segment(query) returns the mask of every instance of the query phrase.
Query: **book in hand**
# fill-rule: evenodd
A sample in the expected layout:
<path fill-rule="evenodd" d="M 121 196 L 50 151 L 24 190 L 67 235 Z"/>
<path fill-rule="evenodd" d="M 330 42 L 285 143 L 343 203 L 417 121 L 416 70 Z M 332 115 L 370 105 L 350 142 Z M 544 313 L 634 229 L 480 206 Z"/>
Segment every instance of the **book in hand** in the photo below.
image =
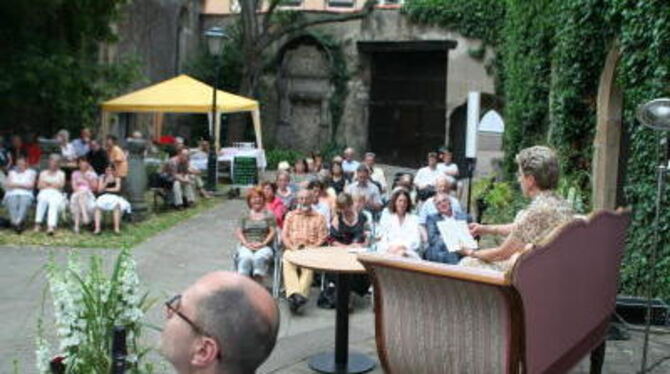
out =
<path fill-rule="evenodd" d="M 456 220 L 452 218 L 446 218 L 436 224 L 441 236 L 449 252 L 457 252 L 466 249 L 478 249 L 478 243 L 470 233 L 467 222 L 462 220 Z"/>

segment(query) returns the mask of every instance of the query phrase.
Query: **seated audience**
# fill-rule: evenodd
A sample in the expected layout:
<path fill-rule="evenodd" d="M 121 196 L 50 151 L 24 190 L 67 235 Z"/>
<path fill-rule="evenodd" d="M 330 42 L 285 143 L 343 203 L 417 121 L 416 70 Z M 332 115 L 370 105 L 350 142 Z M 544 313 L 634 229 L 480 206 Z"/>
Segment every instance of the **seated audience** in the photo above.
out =
<path fill-rule="evenodd" d="M 282 199 L 277 196 L 276 197 L 277 185 L 271 182 L 266 181 L 260 184 L 263 192 L 266 204 L 266 209 L 273 213 L 276 220 L 276 224 L 279 228 L 283 227 L 283 221 L 287 210 L 282 201 Z"/>
<path fill-rule="evenodd" d="M 378 245 L 378 251 L 411 258 L 419 258 L 418 251 L 421 245 L 421 235 L 420 226 L 418 222 L 418 217 L 410 213 L 412 209 L 412 203 L 409 193 L 404 189 L 399 189 L 392 194 L 388 208 L 389 214 L 382 215 L 379 225 L 379 233 L 380 239 Z"/>
<path fill-rule="evenodd" d="M 122 213 L 130 213 L 131 207 L 128 201 L 121 196 L 122 180 L 116 171 L 113 165 L 110 164 L 106 170 L 104 175 L 100 177 L 97 191 L 101 194 L 96 200 L 95 219 L 95 227 L 94 234 L 100 234 L 101 230 L 101 226 L 102 212 L 112 212 L 113 216 L 113 225 L 114 233 L 120 234 L 120 225 Z"/>
<path fill-rule="evenodd" d="M 33 193 L 33 189 L 35 185 L 36 173 L 34 170 L 28 168 L 26 157 L 19 155 L 16 160 L 16 167 L 9 171 L 8 176 L 5 182 L 5 194 L 3 200 L 4 204 L 8 211 L 10 219 L 10 223 L 19 235 L 24 230 L 29 207 L 32 203 L 34 198 Z"/>
<path fill-rule="evenodd" d="M 457 164 L 453 162 L 452 157 L 452 153 L 450 149 L 446 147 L 442 147 L 440 150 L 440 157 L 441 161 L 437 166 L 440 171 L 447 176 L 452 186 L 456 181 L 459 175 L 459 169 Z"/>
<path fill-rule="evenodd" d="M 72 141 L 72 145 L 74 149 L 76 157 L 78 158 L 86 156 L 89 153 L 90 149 L 91 135 L 91 131 L 87 128 L 83 128 L 80 132 L 80 136 L 76 139 Z"/>
<path fill-rule="evenodd" d="M 374 226 L 373 217 L 371 213 L 367 210 L 365 208 L 367 204 L 365 199 L 367 199 L 365 195 L 361 193 L 356 193 L 352 195 L 352 197 L 354 210 L 360 215 L 364 215 L 366 218 L 366 237 L 370 239 L 374 238 L 374 234 L 372 231 Z"/>
<path fill-rule="evenodd" d="M 292 176 L 292 182 L 295 190 L 306 188 L 311 178 L 311 176 L 308 171 L 308 167 L 306 161 L 303 159 L 297 159 L 294 164 L 294 168 Z"/>
<path fill-rule="evenodd" d="M 300 250 L 306 247 L 314 247 L 324 245 L 328 235 L 326 222 L 323 216 L 312 209 L 312 193 L 307 190 L 302 190 L 297 194 L 297 208 L 287 214 L 282 232 L 282 241 L 286 251 Z M 283 273 L 285 286 L 291 311 L 295 313 L 306 304 L 313 277 L 313 270 L 301 268 L 283 258 Z"/>
<path fill-rule="evenodd" d="M 257 282 L 262 282 L 264 277 L 267 275 L 270 263 L 273 257 L 273 250 L 271 246 L 276 233 L 276 229 L 275 217 L 272 212 L 266 209 L 266 200 L 262 189 L 257 187 L 250 190 L 247 195 L 247 204 L 250 209 L 248 213 L 241 217 L 235 234 L 240 242 L 237 252 L 238 257 L 237 262 L 237 269 L 238 273 L 253 277 Z"/>
<path fill-rule="evenodd" d="M 75 149 L 72 144 L 69 140 L 69 132 L 64 129 L 57 132 L 56 139 L 60 147 L 60 154 L 62 158 L 64 164 L 74 164 L 76 160 L 77 156 Z"/>
<path fill-rule="evenodd" d="M 334 204 L 330 197 L 327 193 L 322 182 L 318 181 L 311 181 L 308 186 L 308 190 L 312 191 L 312 197 L 313 199 L 312 204 L 312 208 L 319 213 L 323 215 L 326 221 L 328 227 L 330 226 L 331 216 L 332 216 L 331 211 Z"/>
<path fill-rule="evenodd" d="M 60 212 L 66 204 L 66 198 L 63 192 L 63 188 L 65 185 L 65 173 L 60 168 L 60 156 L 56 154 L 52 154 L 49 158 L 47 169 L 40 172 L 37 185 L 39 192 L 37 196 L 37 201 L 34 232 L 39 232 L 45 215 L 47 213 L 47 235 L 53 235 L 58 222 L 58 217 Z"/>
<path fill-rule="evenodd" d="M 441 176 L 437 178 L 436 187 L 436 193 L 442 193 L 447 195 L 450 201 L 450 208 L 459 216 L 464 214 L 460 202 L 455 197 L 451 196 L 452 187 L 447 176 Z M 420 224 L 425 225 L 428 216 L 438 213 L 437 205 L 434 200 L 436 196 L 433 196 L 425 201 L 421 206 L 418 215 Z"/>
<path fill-rule="evenodd" d="M 513 223 L 504 225 L 483 225 L 476 223 L 470 224 L 470 230 L 473 236 L 490 234 L 507 236 L 504 242 L 497 248 L 478 250 L 464 250 L 463 254 L 470 257 L 461 260 L 460 265 L 486 268 L 501 271 L 507 271 L 511 269 L 519 254 L 523 252 L 527 244 L 536 244 L 551 231 L 555 228 L 572 220 L 573 212 L 569 203 L 554 192 L 558 185 L 559 175 L 559 169 L 558 160 L 553 150 L 544 146 L 534 146 L 520 151 L 516 158 L 518 166 L 518 180 L 524 195 L 532 200 L 528 208 L 518 213 Z"/>
<path fill-rule="evenodd" d="M 343 155 L 343 159 L 341 162 L 344 173 L 348 180 L 350 180 L 353 178 L 359 167 L 360 163 L 354 159 L 355 153 L 354 148 L 349 147 L 344 150 Z"/>
<path fill-rule="evenodd" d="M 173 206 L 179 209 L 192 205 L 195 201 L 194 183 L 189 174 L 189 165 L 188 150 L 183 148 L 174 156 L 169 159 L 164 165 L 162 175 L 167 185 L 171 185 L 172 199 Z"/>
<path fill-rule="evenodd" d="M 205 189 L 205 184 L 202 178 L 203 171 L 197 168 L 191 166 L 189 161 L 188 172 L 188 176 L 191 181 L 193 186 L 198 192 L 200 196 L 206 199 L 212 198 L 213 194 Z"/>
<path fill-rule="evenodd" d="M 23 145 L 23 149 L 26 155 L 26 159 L 28 163 L 29 167 L 35 168 L 39 167 L 42 152 L 40 147 L 38 138 L 37 134 L 33 133 L 26 136 L 27 141 Z"/>
<path fill-rule="evenodd" d="M 386 192 L 387 188 L 387 183 L 383 168 L 376 166 L 376 156 L 373 152 L 369 152 L 365 154 L 364 163 L 370 171 L 370 179 L 379 187 L 382 194 Z"/>
<path fill-rule="evenodd" d="M 336 204 L 336 213 L 331 223 L 329 242 L 331 246 L 338 247 L 345 249 L 349 248 L 364 247 L 368 245 L 368 225 L 367 216 L 357 211 L 354 205 L 353 198 L 348 193 L 342 193 L 337 197 Z M 333 274 L 326 274 L 326 287 L 320 295 L 318 305 L 321 307 L 330 309 L 335 308 L 336 304 L 335 296 L 336 294 L 336 281 Z M 366 295 L 370 286 L 369 276 L 362 274 L 351 275 L 351 291 L 361 296 Z"/>
<path fill-rule="evenodd" d="M 417 193 L 414 187 L 413 178 L 411 174 L 403 174 L 397 181 L 396 185 L 394 187 L 392 192 L 396 191 L 398 188 L 402 188 L 408 191 L 410 195 L 412 203 L 412 206 L 416 206 L 417 202 Z"/>
<path fill-rule="evenodd" d="M 71 178 L 71 182 L 72 194 L 70 200 L 70 209 L 74 222 L 74 232 L 79 233 L 81 221 L 85 226 L 90 223 L 95 210 L 95 193 L 98 187 L 98 176 L 91 166 L 86 158 L 78 158 L 78 169 L 73 172 Z"/>
<path fill-rule="evenodd" d="M 437 167 L 437 153 L 431 152 L 427 155 L 428 161 L 428 166 L 419 169 L 414 179 L 414 184 L 417 189 L 417 196 L 419 200 L 424 201 L 434 194 L 437 178 L 443 174 Z"/>
<path fill-rule="evenodd" d="M 330 166 L 330 177 L 328 181 L 329 187 L 333 189 L 337 196 L 343 192 L 346 186 L 347 182 L 346 178 L 343 171 L 341 163 L 337 162 L 332 162 Z"/>
<path fill-rule="evenodd" d="M 366 165 L 360 165 L 357 170 L 356 175 L 356 181 L 350 184 L 345 188 L 345 192 L 349 193 L 350 195 L 354 195 L 358 193 L 364 194 L 366 197 L 366 208 L 372 212 L 378 212 L 382 207 L 382 202 L 379 188 L 369 180 L 369 171 Z"/>
<path fill-rule="evenodd" d="M 339 247 L 359 247 L 367 245 L 366 227 L 369 223 L 365 214 L 361 214 L 356 210 L 352 196 L 347 193 L 342 193 L 337 197 L 336 204 L 336 213 L 331 222 L 330 235 L 330 244 Z"/>
<path fill-rule="evenodd" d="M 315 174 L 317 174 L 322 171 L 321 170 L 325 168 L 323 160 L 323 156 L 320 153 L 316 152 L 312 152 L 312 157 L 311 157 L 314 161 L 313 166 L 313 170 L 311 171 Z"/>
<path fill-rule="evenodd" d="M 276 194 L 278 198 L 280 198 L 284 206 L 288 210 L 292 210 L 295 204 L 296 196 L 295 190 L 292 187 L 291 182 L 291 178 L 289 173 L 285 171 L 280 171 L 277 173 L 276 180 L 277 190 Z"/>
<path fill-rule="evenodd" d="M 160 339 L 160 352 L 174 367 L 178 374 L 201 373 L 255 373 L 260 365 L 265 361 L 272 351 L 276 343 L 280 320 L 278 306 L 269 293 L 261 286 L 243 276 L 227 272 L 215 272 L 206 275 L 179 295 L 173 296 L 166 304 L 166 321 Z"/>
<path fill-rule="evenodd" d="M 107 152 L 109 162 L 113 165 L 117 175 L 122 179 L 127 177 L 128 171 L 128 163 L 127 159 L 126 154 L 121 148 L 118 144 L 118 139 L 113 135 L 107 135 L 105 142 L 105 148 Z"/>
<path fill-rule="evenodd" d="M 451 252 L 447 249 L 437 225 L 441 221 L 445 219 L 452 218 L 458 220 L 465 220 L 466 216 L 462 213 L 457 213 L 452 209 L 450 196 L 443 192 L 439 192 L 432 198 L 437 209 L 436 213 L 428 216 L 425 224 L 427 231 L 427 239 L 428 247 L 425 254 L 425 259 L 430 261 L 451 264 L 457 264 L 462 257 L 459 252 Z"/>
<path fill-rule="evenodd" d="M 100 175 L 104 174 L 105 170 L 109 164 L 109 160 L 107 152 L 103 149 L 98 141 L 94 139 L 91 139 L 88 144 L 89 148 L 89 152 L 85 156 L 88 162 L 95 172 Z"/>

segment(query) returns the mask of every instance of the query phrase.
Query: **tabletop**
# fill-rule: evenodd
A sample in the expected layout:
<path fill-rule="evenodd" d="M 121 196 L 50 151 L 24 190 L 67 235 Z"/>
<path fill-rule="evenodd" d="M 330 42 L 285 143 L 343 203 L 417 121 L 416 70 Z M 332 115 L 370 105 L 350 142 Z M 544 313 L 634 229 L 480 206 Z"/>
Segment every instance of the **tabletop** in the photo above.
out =
<path fill-rule="evenodd" d="M 300 250 L 284 250 L 284 258 L 295 265 L 314 270 L 321 271 L 339 273 L 365 273 L 366 271 L 363 265 L 357 259 L 357 254 L 366 250 L 363 248 L 356 248 L 356 252 L 352 252 L 349 248 L 335 247 L 318 247 L 314 248 L 308 248 Z"/>

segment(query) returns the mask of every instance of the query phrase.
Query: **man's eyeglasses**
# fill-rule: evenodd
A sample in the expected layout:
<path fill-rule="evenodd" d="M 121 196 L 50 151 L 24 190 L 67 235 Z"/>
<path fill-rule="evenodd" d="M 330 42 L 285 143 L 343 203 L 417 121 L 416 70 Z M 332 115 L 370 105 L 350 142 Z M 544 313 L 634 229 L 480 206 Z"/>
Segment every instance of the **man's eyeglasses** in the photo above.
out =
<path fill-rule="evenodd" d="M 177 315 L 179 317 L 184 321 L 191 326 L 191 327 L 197 334 L 205 336 L 215 340 L 220 349 L 217 353 L 217 359 L 221 359 L 220 344 L 211 334 L 204 331 L 204 329 L 202 328 L 188 317 L 179 311 L 182 294 L 177 294 L 164 303 L 168 313 L 168 317 L 171 317 L 171 314 Z"/>
<path fill-rule="evenodd" d="M 210 334 L 207 334 L 204 330 L 188 317 L 179 311 L 182 295 L 179 294 L 174 296 L 164 303 L 168 312 L 168 318 L 173 314 L 178 316 L 193 328 L 196 333 L 210 337 Z"/>

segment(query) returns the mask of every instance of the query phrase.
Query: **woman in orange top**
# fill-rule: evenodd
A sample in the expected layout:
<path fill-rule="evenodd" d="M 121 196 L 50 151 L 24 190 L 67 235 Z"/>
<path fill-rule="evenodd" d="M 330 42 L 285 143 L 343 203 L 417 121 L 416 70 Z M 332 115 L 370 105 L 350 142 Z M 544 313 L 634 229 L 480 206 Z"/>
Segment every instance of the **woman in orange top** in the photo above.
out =
<path fill-rule="evenodd" d="M 117 143 L 117 138 L 113 135 L 108 135 L 106 138 L 106 148 L 108 155 L 109 160 L 114 166 L 114 168 L 118 177 L 123 178 L 127 177 L 128 171 L 128 165 L 127 158 L 125 153 Z"/>

